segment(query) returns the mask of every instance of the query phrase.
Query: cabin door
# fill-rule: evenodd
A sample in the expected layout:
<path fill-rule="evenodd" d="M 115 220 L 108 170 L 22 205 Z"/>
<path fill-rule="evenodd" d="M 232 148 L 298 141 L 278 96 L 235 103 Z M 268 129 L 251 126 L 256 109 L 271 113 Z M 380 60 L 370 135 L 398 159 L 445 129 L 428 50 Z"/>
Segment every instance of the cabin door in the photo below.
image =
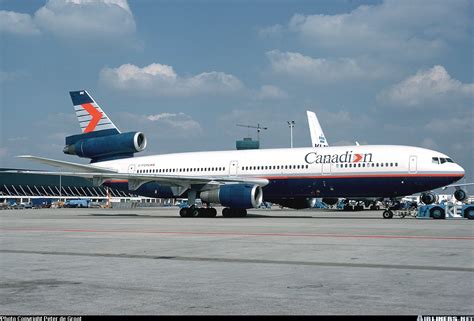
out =
<path fill-rule="evenodd" d="M 238 172 L 238 161 L 231 161 L 229 167 L 229 175 L 232 176 L 237 176 Z"/>
<path fill-rule="evenodd" d="M 417 173 L 417 156 L 410 156 L 409 159 L 409 173 Z"/>

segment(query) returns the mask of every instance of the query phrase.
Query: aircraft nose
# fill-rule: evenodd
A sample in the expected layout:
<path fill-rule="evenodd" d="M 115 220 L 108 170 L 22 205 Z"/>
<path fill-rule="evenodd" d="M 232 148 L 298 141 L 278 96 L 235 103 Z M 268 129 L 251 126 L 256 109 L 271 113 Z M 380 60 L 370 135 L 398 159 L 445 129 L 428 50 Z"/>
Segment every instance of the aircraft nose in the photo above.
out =
<path fill-rule="evenodd" d="M 462 176 L 463 178 L 465 174 L 465 170 L 460 165 L 456 164 L 458 168 L 457 168 L 459 172 Z"/>

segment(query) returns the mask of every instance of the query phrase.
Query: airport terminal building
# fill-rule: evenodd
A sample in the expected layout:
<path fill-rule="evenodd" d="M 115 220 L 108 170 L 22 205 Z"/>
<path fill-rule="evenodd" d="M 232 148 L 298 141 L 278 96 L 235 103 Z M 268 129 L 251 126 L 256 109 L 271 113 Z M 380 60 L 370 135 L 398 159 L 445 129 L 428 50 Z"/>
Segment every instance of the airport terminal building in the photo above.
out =
<path fill-rule="evenodd" d="M 84 178 L 68 176 L 60 176 L 37 174 L 16 173 L 11 171 L 19 171 L 19 169 L 0 168 L 0 203 L 11 200 L 17 203 L 27 203 L 36 198 L 45 198 L 55 200 L 64 200 L 82 198 L 90 199 L 92 202 L 103 203 L 110 201 L 117 203 L 137 202 L 144 203 L 153 203 L 159 205 L 167 202 L 161 199 L 144 198 L 124 191 L 112 188 L 93 186 L 92 182 Z"/>

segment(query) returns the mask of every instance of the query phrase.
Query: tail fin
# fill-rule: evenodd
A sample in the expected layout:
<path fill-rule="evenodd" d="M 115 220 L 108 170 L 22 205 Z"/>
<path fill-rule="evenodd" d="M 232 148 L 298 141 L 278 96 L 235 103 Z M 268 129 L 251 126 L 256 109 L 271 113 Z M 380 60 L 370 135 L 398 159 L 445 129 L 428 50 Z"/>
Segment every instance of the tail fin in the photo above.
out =
<path fill-rule="evenodd" d="M 120 131 L 113 123 L 105 113 L 100 107 L 93 99 L 86 90 L 81 90 L 79 91 L 75 91 L 69 92 L 74 106 L 75 112 L 81 128 L 82 133 L 87 133 L 105 130 L 115 130 L 118 135 Z"/>
<path fill-rule="evenodd" d="M 309 126 L 311 136 L 312 146 L 313 147 L 327 147 L 329 146 L 326 139 L 318 120 L 318 119 L 315 113 L 310 111 L 307 111 L 307 115 Z"/>

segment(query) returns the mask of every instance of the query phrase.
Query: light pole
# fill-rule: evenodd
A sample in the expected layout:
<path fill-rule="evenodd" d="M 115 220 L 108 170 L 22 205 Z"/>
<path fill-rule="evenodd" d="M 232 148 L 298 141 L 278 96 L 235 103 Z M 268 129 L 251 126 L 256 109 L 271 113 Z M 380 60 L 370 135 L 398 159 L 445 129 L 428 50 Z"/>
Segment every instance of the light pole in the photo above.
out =
<path fill-rule="evenodd" d="M 291 121 L 287 121 L 288 124 L 290 128 L 290 136 L 291 144 L 291 148 L 293 148 L 293 129 L 295 125 L 295 121 L 293 120 Z"/>

